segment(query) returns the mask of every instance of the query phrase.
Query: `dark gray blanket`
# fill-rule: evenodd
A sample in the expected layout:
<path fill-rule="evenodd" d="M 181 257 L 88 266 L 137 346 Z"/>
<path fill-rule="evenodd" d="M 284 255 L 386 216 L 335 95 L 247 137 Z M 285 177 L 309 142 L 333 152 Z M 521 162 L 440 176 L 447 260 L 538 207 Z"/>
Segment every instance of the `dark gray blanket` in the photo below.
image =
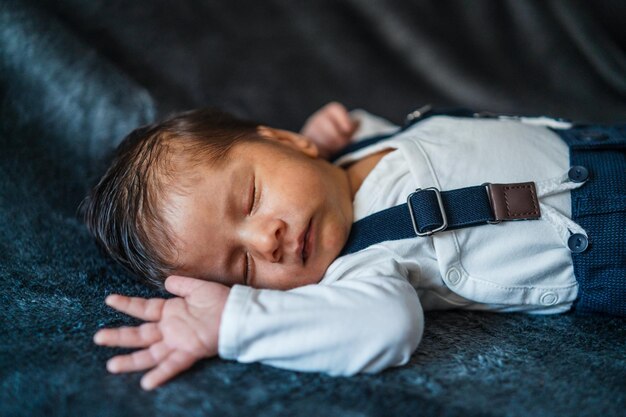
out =
<path fill-rule="evenodd" d="M 366 109 L 400 124 L 405 114 L 426 103 L 521 114 L 546 114 L 587 121 L 626 121 L 626 6 L 620 1 L 463 1 L 411 2 L 374 0 L 296 1 L 91 1 L 0 2 L 0 303 L 0 415 L 5 416 L 289 415 L 358 416 L 421 415 L 566 416 L 622 416 L 626 407 L 626 321 L 620 318 L 451 312 L 427 313 L 424 339 L 408 365 L 378 374 L 341 378 L 285 371 L 258 364 L 246 365 L 217 359 L 205 360 L 161 389 L 146 394 L 138 387 L 141 374 L 111 375 L 105 371 L 105 359 L 121 351 L 94 346 L 91 339 L 97 328 L 138 323 L 104 306 L 104 297 L 112 292 L 144 296 L 164 295 L 139 283 L 101 254 L 76 216 L 76 207 L 105 165 L 112 149 L 131 128 L 177 110 L 210 104 L 279 127 L 297 130 L 309 114 L 331 99 Z"/>

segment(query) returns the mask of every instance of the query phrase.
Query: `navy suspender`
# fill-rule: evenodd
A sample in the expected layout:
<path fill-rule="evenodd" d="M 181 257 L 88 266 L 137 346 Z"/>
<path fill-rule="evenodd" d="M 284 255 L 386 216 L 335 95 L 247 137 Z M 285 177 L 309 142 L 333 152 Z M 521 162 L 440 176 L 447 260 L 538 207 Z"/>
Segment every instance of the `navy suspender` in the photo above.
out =
<path fill-rule="evenodd" d="M 534 182 L 510 184 L 486 184 L 442 192 L 435 188 L 419 189 L 409 195 L 406 203 L 380 211 L 358 221 L 353 224 L 346 244 L 342 250 L 340 256 L 355 252 L 382 241 L 396 240 L 419 236 L 427 236 L 442 231 L 512 220 L 533 220 L 541 217 Z"/>
<path fill-rule="evenodd" d="M 419 236 L 428 236 L 441 231 L 501 222 L 511 220 L 532 220 L 541 217 L 534 182 L 511 184 L 486 184 L 447 191 L 441 191 L 435 188 L 418 189 L 407 197 L 407 203 L 392 207 L 373 214 L 354 223 L 346 244 L 342 250 L 340 256 L 355 252 L 382 241 L 396 240 Z M 391 135 L 373 137 L 349 146 L 342 154 L 346 154 L 397 134 L 417 122 L 434 115 L 450 115 L 460 117 L 484 117 L 484 114 L 476 113 L 464 109 L 445 112 L 436 112 L 429 108 L 423 108 L 410 114 L 404 127 Z"/>
<path fill-rule="evenodd" d="M 394 132 L 389 134 L 374 136 L 349 145 L 330 158 L 332 162 L 343 156 L 393 136 L 407 129 L 416 123 L 424 120 L 433 116 L 441 115 L 457 117 L 474 117 L 489 118 L 496 117 L 493 113 L 481 112 L 478 113 L 462 108 L 442 109 L 434 110 L 431 105 L 426 105 L 408 114 L 406 117 L 404 125 Z"/>

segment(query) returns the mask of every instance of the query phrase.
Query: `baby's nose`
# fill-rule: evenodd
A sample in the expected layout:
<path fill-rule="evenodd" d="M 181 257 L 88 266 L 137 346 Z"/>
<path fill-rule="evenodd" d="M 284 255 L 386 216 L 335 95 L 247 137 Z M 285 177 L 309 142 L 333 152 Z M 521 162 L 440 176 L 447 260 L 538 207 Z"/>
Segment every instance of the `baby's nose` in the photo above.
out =
<path fill-rule="evenodd" d="M 258 222 L 257 227 L 251 232 L 249 242 L 251 249 L 264 259 L 270 262 L 279 262 L 282 258 L 283 248 L 282 250 L 285 225 L 284 221 L 274 220 Z"/>

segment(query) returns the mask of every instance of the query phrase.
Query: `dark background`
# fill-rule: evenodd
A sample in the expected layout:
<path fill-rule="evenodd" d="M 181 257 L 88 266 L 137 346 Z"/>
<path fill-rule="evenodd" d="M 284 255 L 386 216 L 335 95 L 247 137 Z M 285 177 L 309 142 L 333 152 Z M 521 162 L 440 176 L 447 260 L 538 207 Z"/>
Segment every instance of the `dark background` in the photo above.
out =
<path fill-rule="evenodd" d="M 102 171 L 115 145 L 133 128 L 177 111 L 210 104 L 274 126 L 298 130 L 308 115 L 327 102 L 336 99 L 350 108 L 360 107 L 401 124 L 405 114 L 425 104 L 518 114 L 559 116 L 580 121 L 626 121 L 626 4 L 622 1 L 396 1 L 368 0 L 306 1 L 16 1 L 0 0 L 0 284 L 0 415 L 170 416 L 177 415 L 280 415 L 375 416 L 401 415 L 622 416 L 626 405 L 626 322 L 619 318 L 452 312 L 427 312 L 424 340 L 408 365 L 379 374 L 342 378 L 280 370 L 259 364 L 247 365 L 215 359 L 203 361 L 157 392 L 145 393 L 138 387 L 141 374 L 109 375 L 104 361 L 118 351 L 95 346 L 90 339 L 98 328 L 136 323 L 104 306 L 103 300 L 111 291 L 151 297 L 160 293 L 142 285 L 101 254 L 76 216 L 76 206 Z"/>
<path fill-rule="evenodd" d="M 339 100 L 351 108 L 361 107 L 396 121 L 416 107 L 425 103 L 522 114 L 549 114 L 576 119 L 608 121 L 626 117 L 626 73 L 624 16 L 626 5 L 619 1 L 465 1 L 443 0 L 429 2 L 344 0 L 332 1 L 176 1 L 81 1 L 43 2 L 46 8 L 65 28 L 151 93 L 162 112 L 214 104 L 239 114 L 297 130 L 308 115 L 330 100 Z"/>

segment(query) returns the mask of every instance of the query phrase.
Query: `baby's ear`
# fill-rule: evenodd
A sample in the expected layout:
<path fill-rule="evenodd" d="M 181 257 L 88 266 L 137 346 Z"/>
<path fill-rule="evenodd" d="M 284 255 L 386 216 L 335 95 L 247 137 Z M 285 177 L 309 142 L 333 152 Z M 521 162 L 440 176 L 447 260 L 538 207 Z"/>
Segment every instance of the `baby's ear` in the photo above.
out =
<path fill-rule="evenodd" d="M 319 150 L 316 144 L 306 137 L 297 133 L 285 130 L 273 128 L 261 125 L 257 127 L 257 133 L 263 138 L 270 140 L 274 140 L 284 144 L 302 152 L 312 158 L 319 158 Z"/>

